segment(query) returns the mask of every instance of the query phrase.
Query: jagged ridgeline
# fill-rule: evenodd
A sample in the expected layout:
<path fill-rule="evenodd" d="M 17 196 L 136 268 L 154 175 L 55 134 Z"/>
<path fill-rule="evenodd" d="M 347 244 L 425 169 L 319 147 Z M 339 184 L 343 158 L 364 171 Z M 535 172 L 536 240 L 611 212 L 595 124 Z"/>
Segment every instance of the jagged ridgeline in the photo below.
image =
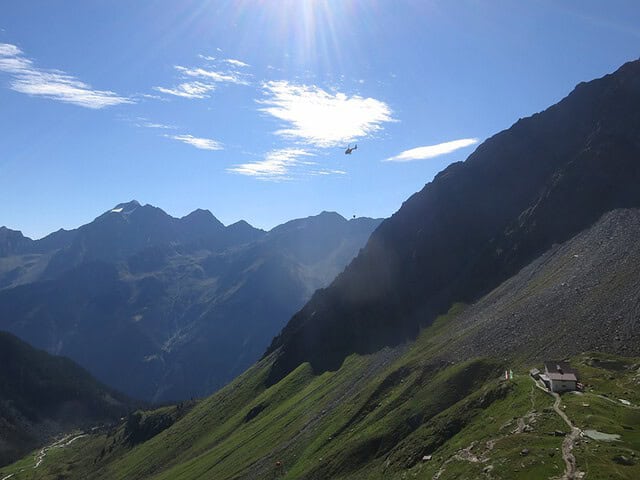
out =
<path fill-rule="evenodd" d="M 36 242 L 6 228 L 0 229 L 0 327 L 51 353 L 66 355 L 81 364 L 100 380 L 136 398 L 157 401 L 175 401 L 208 395 L 227 383 L 257 360 L 294 312 L 303 306 L 315 289 L 328 284 L 357 253 L 381 220 L 364 218 L 347 220 L 336 213 L 324 212 L 315 216 L 291 221 L 266 232 L 241 221 L 226 227 L 208 211 L 197 210 L 182 218 L 174 218 L 158 208 L 133 201 L 117 205 L 84 226 L 70 231 L 60 230 Z"/>
<path fill-rule="evenodd" d="M 328 288 L 316 292 L 310 302 L 296 314 L 267 351 L 279 353 L 267 383 L 273 384 L 304 362 L 310 362 L 316 372 L 336 369 L 350 353 L 368 353 L 415 338 L 420 328 L 429 324 L 455 302 L 474 302 L 554 245 L 567 240 L 599 219 L 605 212 L 618 208 L 640 206 L 640 60 L 626 64 L 613 74 L 578 86 L 568 97 L 543 112 L 518 121 L 510 128 L 488 139 L 464 162 L 452 164 L 403 204 L 402 208 L 375 231 L 364 250 Z M 593 319 L 593 336 L 601 336 L 597 328 L 601 319 Z M 634 353 L 639 353 L 640 343 L 629 344 Z M 598 339 L 604 346 L 613 346 L 608 338 Z M 633 333 L 630 325 L 625 325 L 625 335 Z"/>
<path fill-rule="evenodd" d="M 640 478 L 640 357 L 640 241 L 640 63 L 628 63 L 611 75 L 580 85 L 560 103 L 485 141 L 465 162 L 451 165 L 377 228 L 362 251 L 328 288 L 320 290 L 289 322 L 261 360 L 236 379 L 157 434 L 171 410 L 137 415 L 105 435 L 92 435 L 63 450 L 34 470 L 29 458 L 0 471 L 0 477 L 116 480 L 275 479 L 304 480 L 534 478 Z M 578 375 L 585 391 L 555 398 L 535 384 L 528 370 L 550 359 L 565 358 Z M 504 380 L 504 370 L 514 373 Z"/>

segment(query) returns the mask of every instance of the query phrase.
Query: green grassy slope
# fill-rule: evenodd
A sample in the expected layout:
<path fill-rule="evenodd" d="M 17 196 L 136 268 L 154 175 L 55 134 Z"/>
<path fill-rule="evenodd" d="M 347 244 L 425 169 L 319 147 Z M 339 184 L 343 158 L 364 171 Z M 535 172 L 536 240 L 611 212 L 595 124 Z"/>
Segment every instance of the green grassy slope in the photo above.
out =
<path fill-rule="evenodd" d="M 12 480 L 35 479 L 241 479 L 297 479 L 506 478 L 539 479 L 561 475 L 565 468 L 560 449 L 564 438 L 553 433 L 569 430 L 552 408 L 553 398 L 536 387 L 526 373 L 528 365 L 511 365 L 496 359 L 478 358 L 453 364 L 438 359 L 443 333 L 454 325 L 459 306 L 425 330 L 414 344 L 365 356 L 351 355 L 339 370 L 316 376 L 305 363 L 280 382 L 266 390 L 263 383 L 273 359 L 267 358 L 213 396 L 197 404 L 183 419 L 144 443 L 132 446 L 127 442 L 124 422 L 119 429 L 78 439 L 66 448 L 52 449 L 40 466 L 34 470 L 32 456 L 0 471 L 0 479 L 13 472 Z M 573 360 L 588 387 L 584 395 L 566 394 L 561 398 L 566 412 L 577 427 L 621 435 L 619 441 L 606 443 L 581 438 L 574 449 L 579 471 L 588 473 L 588 478 L 638 478 L 640 468 L 635 464 L 640 452 L 640 411 L 633 406 L 640 404 L 637 385 L 640 360 L 594 355 L 577 356 Z M 516 370 L 515 380 L 503 381 L 499 376 L 510 365 Z M 631 401 L 631 406 L 624 405 L 619 398 Z"/>

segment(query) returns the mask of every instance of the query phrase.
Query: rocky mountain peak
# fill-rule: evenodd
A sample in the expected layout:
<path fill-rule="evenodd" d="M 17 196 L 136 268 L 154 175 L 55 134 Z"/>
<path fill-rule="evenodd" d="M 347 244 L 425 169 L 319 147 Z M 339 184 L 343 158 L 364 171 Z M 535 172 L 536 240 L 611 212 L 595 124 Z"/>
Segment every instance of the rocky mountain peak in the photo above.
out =
<path fill-rule="evenodd" d="M 198 208 L 180 219 L 180 222 L 184 225 L 189 225 L 193 227 L 208 228 L 213 228 L 219 230 L 224 228 L 224 225 L 208 210 Z"/>
<path fill-rule="evenodd" d="M 110 212 L 115 213 L 121 213 L 126 214 L 131 213 L 142 205 L 136 200 L 131 200 L 131 201 L 119 204 L 114 207 Z"/>
<path fill-rule="evenodd" d="M 24 236 L 21 231 L 10 229 L 3 225 L 0 229 L 0 257 L 16 253 L 21 253 L 33 243 L 33 241 L 27 237 Z"/>

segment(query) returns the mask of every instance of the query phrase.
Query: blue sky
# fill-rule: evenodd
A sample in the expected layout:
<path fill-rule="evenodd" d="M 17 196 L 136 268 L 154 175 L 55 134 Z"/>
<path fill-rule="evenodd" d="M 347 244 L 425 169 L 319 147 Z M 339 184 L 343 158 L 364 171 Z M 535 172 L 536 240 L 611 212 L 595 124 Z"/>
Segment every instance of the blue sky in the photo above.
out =
<path fill-rule="evenodd" d="M 36 239 L 58 228 L 75 228 L 121 202 L 135 199 L 161 207 L 171 215 L 182 216 L 197 208 L 207 208 L 226 225 L 242 219 L 266 230 L 287 220 L 333 210 L 345 216 L 387 217 L 449 163 L 465 159 L 480 141 L 563 98 L 579 82 L 599 77 L 640 56 L 640 5 L 637 1 L 323 0 L 150 0 L 32 0 L 0 3 L 0 222 Z M 359 145 L 352 155 L 343 154 L 349 143 Z"/>

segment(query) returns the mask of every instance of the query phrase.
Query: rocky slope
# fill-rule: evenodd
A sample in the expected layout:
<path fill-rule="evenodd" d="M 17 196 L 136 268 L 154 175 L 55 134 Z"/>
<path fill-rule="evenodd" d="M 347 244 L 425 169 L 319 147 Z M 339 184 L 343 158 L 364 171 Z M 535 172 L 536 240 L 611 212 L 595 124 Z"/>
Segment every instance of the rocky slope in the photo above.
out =
<path fill-rule="evenodd" d="M 530 361 L 565 357 L 587 351 L 604 351 L 636 356 L 640 356 L 640 284 L 636 280 L 640 275 L 640 209 L 609 211 L 592 226 L 565 243 L 555 246 L 465 311 L 456 321 L 455 327 L 446 334 L 450 337 L 447 358 L 465 358 L 478 355 L 495 355 L 501 357 L 517 355 Z"/>

